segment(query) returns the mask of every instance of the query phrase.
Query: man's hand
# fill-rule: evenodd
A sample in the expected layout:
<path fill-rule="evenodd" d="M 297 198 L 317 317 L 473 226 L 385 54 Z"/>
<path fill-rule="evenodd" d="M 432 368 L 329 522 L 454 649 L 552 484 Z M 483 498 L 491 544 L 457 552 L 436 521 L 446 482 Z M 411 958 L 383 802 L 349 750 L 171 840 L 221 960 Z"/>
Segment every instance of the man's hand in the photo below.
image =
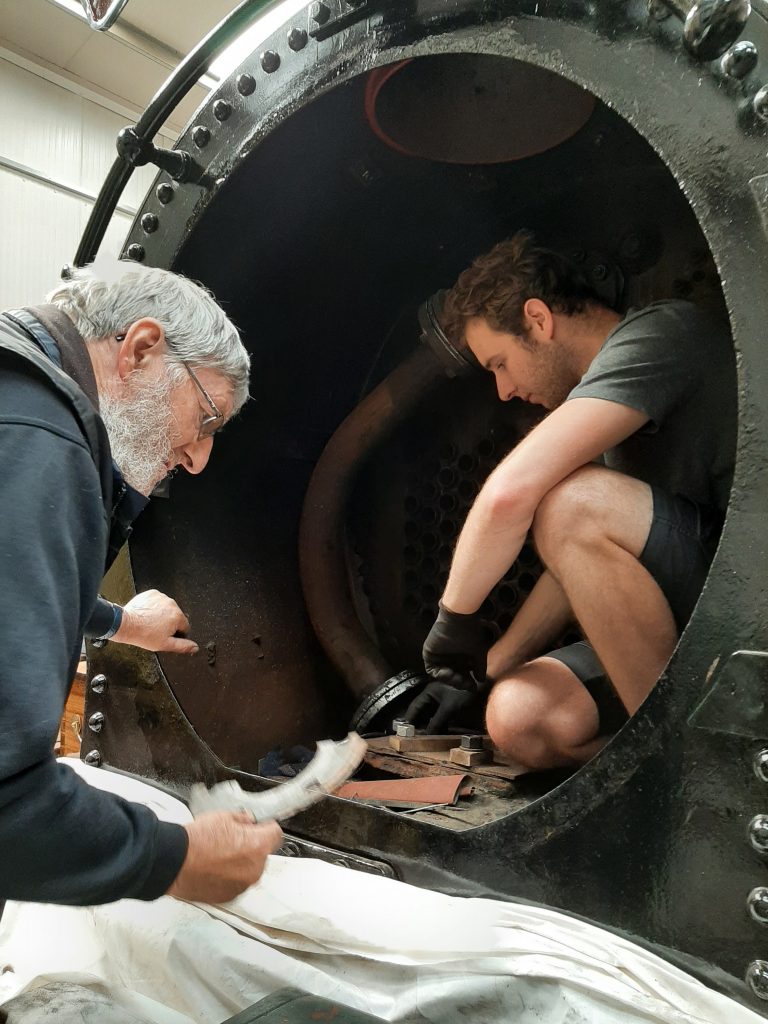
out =
<path fill-rule="evenodd" d="M 486 677 L 487 654 L 489 645 L 484 628 L 478 614 L 460 614 L 451 611 L 441 604 L 437 619 L 426 639 L 422 653 L 427 674 L 440 683 L 446 683 L 455 688 L 475 692 L 478 686 Z"/>
<path fill-rule="evenodd" d="M 446 683 L 431 682 L 424 689 L 411 703 L 402 717 L 404 721 L 416 725 L 419 718 L 424 718 L 428 713 L 429 717 L 424 733 L 432 735 L 444 732 L 448 724 L 471 705 L 477 693 L 477 688 L 473 691 L 458 689 Z"/>
<path fill-rule="evenodd" d="M 123 608 L 122 623 L 111 640 L 156 652 L 163 651 L 182 654 L 196 654 L 199 648 L 194 641 L 174 634 L 186 634 L 189 629 L 189 621 L 176 602 L 170 597 L 155 590 L 149 590 L 136 595 Z"/>
<path fill-rule="evenodd" d="M 282 830 L 276 822 L 254 823 L 249 814 L 218 811 L 203 814 L 185 826 L 189 839 L 188 852 L 178 876 L 169 889 L 168 894 L 187 900 L 210 903 L 220 903 L 230 901 L 260 879 L 268 856 L 279 848 L 283 838 Z"/>

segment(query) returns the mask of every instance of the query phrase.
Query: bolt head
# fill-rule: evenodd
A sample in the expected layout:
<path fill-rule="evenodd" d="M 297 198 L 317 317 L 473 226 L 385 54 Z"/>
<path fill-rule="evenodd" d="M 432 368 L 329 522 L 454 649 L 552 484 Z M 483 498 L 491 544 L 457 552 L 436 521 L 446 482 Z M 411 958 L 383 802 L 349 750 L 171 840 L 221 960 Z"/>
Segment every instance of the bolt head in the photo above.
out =
<path fill-rule="evenodd" d="M 761 1000 L 768 1000 L 768 962 L 763 960 L 756 960 L 748 965 L 745 977 L 745 981 L 753 993 Z"/>
<path fill-rule="evenodd" d="M 85 756 L 84 760 L 86 764 L 97 767 L 101 766 L 102 759 L 100 754 L 98 750 L 92 750 Z"/>
<path fill-rule="evenodd" d="M 151 234 L 158 230 L 159 220 L 155 213 L 148 212 L 141 217 L 141 227 L 146 234 Z"/>
<path fill-rule="evenodd" d="M 764 814 L 760 814 L 753 817 L 749 824 L 748 829 L 749 841 L 753 848 L 758 852 L 762 854 L 768 853 L 768 815 Z"/>
<path fill-rule="evenodd" d="M 768 748 L 764 748 L 757 752 L 753 759 L 753 769 L 758 779 L 764 783 L 768 783 Z"/>
<path fill-rule="evenodd" d="M 271 74 L 278 70 L 280 63 L 280 57 L 278 53 L 272 50 L 265 50 L 260 56 L 260 64 L 265 73 Z"/>
<path fill-rule="evenodd" d="M 101 694 L 106 690 L 107 684 L 107 677 L 102 673 L 94 675 L 90 682 L 90 687 L 91 691 L 97 694 Z"/>
<path fill-rule="evenodd" d="M 294 51 L 299 51 L 305 47 L 308 41 L 308 33 L 302 29 L 294 28 L 289 32 L 287 40 L 290 49 Z"/>
<path fill-rule="evenodd" d="M 106 718 L 102 712 L 95 712 L 88 720 L 88 726 L 91 731 L 98 733 L 102 730 Z"/>
<path fill-rule="evenodd" d="M 175 191 L 174 187 L 168 182 L 159 184 L 156 190 L 156 196 L 161 204 L 166 205 L 173 200 Z"/>
<path fill-rule="evenodd" d="M 327 4 L 321 1 L 313 3 L 310 9 L 310 17 L 319 25 L 324 25 L 329 19 L 331 14 L 330 9 Z"/>
<path fill-rule="evenodd" d="M 747 900 L 747 908 L 749 913 L 753 920 L 763 925 L 768 925 L 768 887 L 761 886 L 753 889 L 749 894 Z"/>
<path fill-rule="evenodd" d="M 204 148 L 209 143 L 211 136 L 210 130 L 205 125 L 197 125 L 192 132 L 193 143 L 199 148 Z"/>
<path fill-rule="evenodd" d="M 239 93 L 244 96 L 250 95 L 255 91 L 256 85 L 255 79 L 251 74 L 243 73 L 237 77 L 236 87 Z"/>
<path fill-rule="evenodd" d="M 744 78 L 756 67 L 758 60 L 758 49 L 752 42 L 745 40 L 737 43 L 726 51 L 719 62 L 722 73 L 731 78 L 738 79 Z"/>
<path fill-rule="evenodd" d="M 133 243 L 126 249 L 126 256 L 130 259 L 141 263 L 145 256 L 145 249 L 140 243 Z"/>
<path fill-rule="evenodd" d="M 413 724 L 400 721 L 394 723 L 395 727 L 395 735 L 402 738 L 409 738 L 415 736 L 415 728 Z"/>
<path fill-rule="evenodd" d="M 484 749 L 483 744 L 483 739 L 482 735 L 462 735 L 460 743 L 461 749 L 472 751 L 481 751 Z"/>
<path fill-rule="evenodd" d="M 754 112 L 759 119 L 764 122 L 768 122 L 768 85 L 764 85 L 754 95 L 752 103 Z"/>
<path fill-rule="evenodd" d="M 223 122 L 227 120 L 231 114 L 232 110 L 231 106 L 227 101 L 219 99 L 214 102 L 213 107 L 213 112 L 214 116 L 219 122 Z"/>

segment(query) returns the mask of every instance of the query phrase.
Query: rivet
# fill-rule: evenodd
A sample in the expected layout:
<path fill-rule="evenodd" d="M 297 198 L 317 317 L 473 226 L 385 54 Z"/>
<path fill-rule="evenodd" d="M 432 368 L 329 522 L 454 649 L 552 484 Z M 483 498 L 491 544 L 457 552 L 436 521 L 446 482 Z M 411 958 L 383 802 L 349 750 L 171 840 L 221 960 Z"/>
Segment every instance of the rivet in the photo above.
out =
<path fill-rule="evenodd" d="M 768 925 L 768 887 L 761 886 L 753 889 L 749 894 L 747 900 L 747 908 L 751 917 L 757 922 L 763 925 Z"/>
<path fill-rule="evenodd" d="M 192 132 L 193 143 L 199 148 L 204 148 L 209 143 L 211 136 L 210 130 L 205 125 L 197 125 Z"/>
<path fill-rule="evenodd" d="M 213 112 L 214 116 L 218 121 L 223 122 L 228 119 L 232 111 L 232 107 L 227 101 L 219 99 L 213 105 Z"/>
<path fill-rule="evenodd" d="M 133 243 L 126 249 L 126 254 L 129 259 L 139 262 L 143 260 L 145 256 L 145 249 L 140 243 Z"/>
<path fill-rule="evenodd" d="M 92 766 L 99 767 L 101 764 L 102 759 L 99 751 L 94 749 L 87 754 L 84 759 L 85 763 Z"/>
<path fill-rule="evenodd" d="M 159 220 L 156 214 L 151 212 L 148 212 L 141 217 L 141 226 L 145 233 L 150 234 L 154 233 L 157 229 L 159 225 Z"/>
<path fill-rule="evenodd" d="M 107 684 L 107 677 L 102 673 L 94 675 L 90 682 L 90 689 L 97 694 L 101 694 L 106 690 Z"/>
<path fill-rule="evenodd" d="M 768 853 L 768 815 L 761 814 L 753 817 L 748 826 L 749 841 L 753 848 L 760 853 Z"/>
<path fill-rule="evenodd" d="M 322 2 L 322 0 L 313 3 L 310 9 L 310 17 L 319 25 L 324 25 L 329 19 L 331 15 L 330 9 L 326 3 Z"/>
<path fill-rule="evenodd" d="M 308 34 L 304 29 L 293 28 L 289 33 L 287 39 L 290 49 L 294 51 L 299 51 L 305 47 L 308 41 Z"/>
<path fill-rule="evenodd" d="M 174 187 L 169 182 L 164 182 L 159 185 L 156 190 L 156 196 L 161 204 L 166 205 L 173 200 L 175 191 Z"/>
<path fill-rule="evenodd" d="M 260 56 L 260 61 L 262 69 L 267 73 L 274 73 L 280 67 L 280 57 L 278 53 L 271 50 L 266 50 Z"/>
<path fill-rule="evenodd" d="M 768 784 L 768 748 L 764 748 L 755 754 L 753 761 L 753 767 L 755 774 L 760 781 Z"/>
<path fill-rule="evenodd" d="M 755 960 L 748 966 L 745 977 L 745 981 L 754 994 L 760 999 L 768 1001 L 768 962 L 761 960 Z"/>
<path fill-rule="evenodd" d="M 244 96 L 250 95 L 255 91 L 256 85 L 255 79 L 251 74 L 244 73 L 239 75 L 236 82 L 236 86 L 239 93 Z"/>
<path fill-rule="evenodd" d="M 91 731 L 98 733 L 102 730 L 106 718 L 102 712 L 95 712 L 88 720 L 88 726 Z"/>
<path fill-rule="evenodd" d="M 754 43 L 745 40 L 739 42 L 726 51 L 720 61 L 720 68 L 723 74 L 736 79 L 741 79 L 747 76 L 755 67 L 758 61 L 758 50 Z"/>
<path fill-rule="evenodd" d="M 755 114 L 762 120 L 768 122 L 768 85 L 763 85 L 755 94 L 752 103 Z"/>

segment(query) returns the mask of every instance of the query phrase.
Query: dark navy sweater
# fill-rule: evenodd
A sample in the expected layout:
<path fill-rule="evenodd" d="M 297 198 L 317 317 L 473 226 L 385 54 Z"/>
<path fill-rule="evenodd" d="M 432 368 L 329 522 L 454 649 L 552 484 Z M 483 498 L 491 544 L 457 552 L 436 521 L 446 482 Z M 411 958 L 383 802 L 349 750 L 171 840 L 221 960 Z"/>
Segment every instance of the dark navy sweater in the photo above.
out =
<path fill-rule="evenodd" d="M 77 665 L 83 632 L 94 611 L 107 556 L 111 494 L 110 455 L 105 431 L 93 404 L 93 379 L 84 343 L 64 314 L 51 311 L 47 326 L 59 345 L 71 353 L 63 368 L 89 377 L 84 391 L 74 377 L 45 367 L 46 361 L 16 326 L 0 315 L 0 898 L 79 905 L 108 902 L 125 897 L 152 900 L 165 892 L 178 873 L 187 851 L 187 834 L 181 826 L 160 822 L 149 809 L 87 786 L 67 765 L 55 762 L 52 752 L 65 702 Z"/>

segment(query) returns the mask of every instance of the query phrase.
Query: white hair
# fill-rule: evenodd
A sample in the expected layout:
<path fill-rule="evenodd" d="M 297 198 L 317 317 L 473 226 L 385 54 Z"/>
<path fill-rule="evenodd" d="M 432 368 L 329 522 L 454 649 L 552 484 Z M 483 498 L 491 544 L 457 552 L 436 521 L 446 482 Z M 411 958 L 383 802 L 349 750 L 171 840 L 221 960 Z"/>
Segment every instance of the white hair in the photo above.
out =
<path fill-rule="evenodd" d="M 125 332 L 132 323 L 144 317 L 156 319 L 164 330 L 170 365 L 188 363 L 194 368 L 206 368 L 219 372 L 231 382 L 233 389 L 233 412 L 237 412 L 248 398 L 250 359 L 237 330 L 205 287 L 171 271 L 140 265 L 134 261 L 99 255 L 92 265 L 70 271 L 70 276 L 46 297 L 46 301 L 55 305 L 70 318 L 84 339 L 100 339 Z"/>

